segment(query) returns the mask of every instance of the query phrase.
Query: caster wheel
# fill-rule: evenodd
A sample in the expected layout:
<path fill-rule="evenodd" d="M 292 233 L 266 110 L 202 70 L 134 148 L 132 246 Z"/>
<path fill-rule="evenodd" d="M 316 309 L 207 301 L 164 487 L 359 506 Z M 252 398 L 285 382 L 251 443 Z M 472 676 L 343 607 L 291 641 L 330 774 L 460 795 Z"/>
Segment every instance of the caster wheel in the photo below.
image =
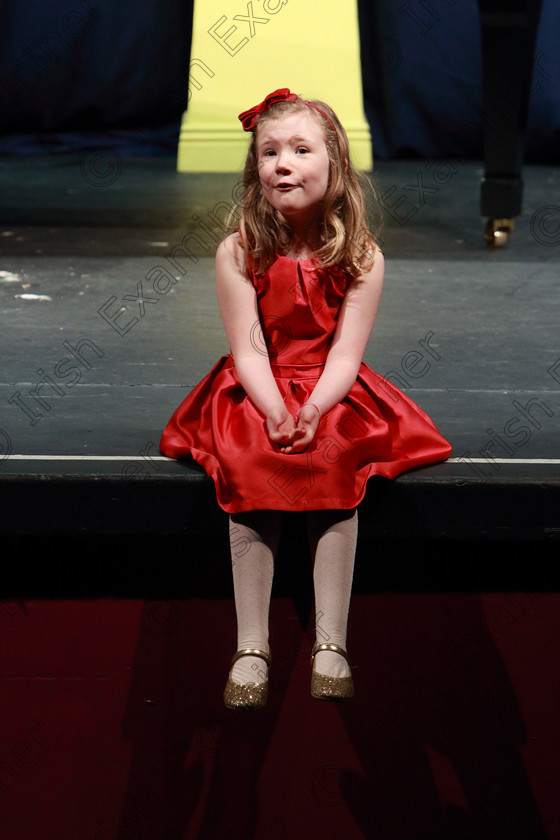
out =
<path fill-rule="evenodd" d="M 505 246 L 511 233 L 514 228 L 514 219 L 500 218 L 502 219 L 488 219 L 484 233 L 484 239 L 490 247 L 501 248 Z"/>

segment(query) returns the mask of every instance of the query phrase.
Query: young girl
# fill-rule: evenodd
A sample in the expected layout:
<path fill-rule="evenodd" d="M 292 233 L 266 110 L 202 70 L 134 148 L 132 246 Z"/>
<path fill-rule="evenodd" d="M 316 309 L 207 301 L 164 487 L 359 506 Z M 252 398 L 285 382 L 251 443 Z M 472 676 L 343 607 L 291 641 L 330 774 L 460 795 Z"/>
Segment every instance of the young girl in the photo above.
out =
<path fill-rule="evenodd" d="M 353 683 L 346 650 L 346 635 L 357 532 L 357 506 L 364 496 L 368 478 L 377 475 L 393 478 L 405 470 L 446 459 L 452 450 L 425 413 L 404 394 L 361 362 L 379 306 L 385 260 L 366 229 L 364 197 L 350 159 L 346 133 L 331 108 L 323 102 L 305 100 L 282 88 L 239 117 L 245 130 L 252 133 L 244 174 L 244 194 L 239 211 L 239 228 L 219 245 L 216 257 L 217 298 L 231 353 L 221 359 L 177 409 L 163 432 L 160 447 L 164 455 L 176 458 L 191 456 L 214 479 L 219 505 L 230 514 L 230 538 L 238 637 L 223 700 L 228 708 L 257 709 L 266 704 L 270 661 L 268 622 L 274 562 L 283 511 L 306 511 L 313 564 L 317 638 L 312 653 L 311 694 L 320 699 L 344 700 L 353 696 Z"/>

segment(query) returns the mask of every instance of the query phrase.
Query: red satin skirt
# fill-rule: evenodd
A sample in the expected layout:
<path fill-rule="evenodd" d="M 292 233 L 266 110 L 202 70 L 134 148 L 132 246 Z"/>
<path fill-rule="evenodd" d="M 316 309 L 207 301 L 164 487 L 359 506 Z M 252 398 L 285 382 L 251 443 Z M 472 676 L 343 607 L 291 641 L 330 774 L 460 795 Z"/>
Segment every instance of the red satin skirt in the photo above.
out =
<path fill-rule="evenodd" d="M 253 406 L 238 379 L 232 356 L 222 358 L 177 408 L 162 434 L 159 450 L 169 458 L 195 460 L 214 481 L 219 505 L 229 514 L 259 509 L 290 510 L 349 509 L 356 507 L 364 496 L 368 479 L 374 475 L 392 479 L 407 470 L 445 460 L 453 448 L 441 435 L 428 415 L 399 389 L 362 363 L 356 380 L 346 398 L 321 418 L 314 440 L 304 452 L 284 454 L 269 440 L 263 415 Z M 273 365 L 272 369 L 288 410 L 295 416 L 302 405 L 308 401 L 323 369 L 322 365 Z"/>

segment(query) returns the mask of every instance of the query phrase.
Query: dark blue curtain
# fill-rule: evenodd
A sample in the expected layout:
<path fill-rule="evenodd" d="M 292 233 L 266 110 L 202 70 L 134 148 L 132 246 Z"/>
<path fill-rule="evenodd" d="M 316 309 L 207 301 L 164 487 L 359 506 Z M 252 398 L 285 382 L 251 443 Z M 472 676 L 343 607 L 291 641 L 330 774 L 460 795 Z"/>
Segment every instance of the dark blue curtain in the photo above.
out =
<path fill-rule="evenodd" d="M 27 154 L 70 150 L 89 147 L 112 147 L 134 154 L 175 154 L 181 115 L 186 104 L 193 0 L 47 0 L 9 0 L 0 4 L 0 153 Z"/>
<path fill-rule="evenodd" d="M 359 0 L 365 109 L 372 131 L 376 157 L 387 158 L 414 156 L 429 157 L 482 157 L 483 120 L 480 21 L 478 0 Z M 555 0 L 544 0 L 538 25 L 525 142 L 525 160 L 560 162 L 560 3 Z M 515 3 L 497 0 L 493 5 L 515 8 Z"/>
<path fill-rule="evenodd" d="M 181 116 L 186 106 L 193 0 L 5 0 L 0 5 L 0 154 L 34 154 L 90 148 L 114 148 L 123 153 L 147 155 L 175 154 Z M 375 157 L 482 157 L 481 69 L 479 11 L 475 0 L 359 0 L 365 111 L 372 130 Z M 556 162 L 560 157 L 560 2 L 544 0 L 538 34 L 526 137 L 526 160 Z"/>

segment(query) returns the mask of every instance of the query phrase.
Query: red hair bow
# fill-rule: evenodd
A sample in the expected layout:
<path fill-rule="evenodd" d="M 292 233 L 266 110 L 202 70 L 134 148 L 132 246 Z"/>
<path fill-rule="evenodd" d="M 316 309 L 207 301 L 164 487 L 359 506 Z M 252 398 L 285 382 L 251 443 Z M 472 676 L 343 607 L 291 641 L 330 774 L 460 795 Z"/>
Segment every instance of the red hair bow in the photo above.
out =
<path fill-rule="evenodd" d="M 282 101 L 295 101 L 299 98 L 297 94 L 291 93 L 288 88 L 276 89 L 271 93 L 259 104 L 241 113 L 238 117 L 242 124 L 244 130 L 249 132 L 253 130 L 259 116 L 268 110 L 272 104 Z"/>

